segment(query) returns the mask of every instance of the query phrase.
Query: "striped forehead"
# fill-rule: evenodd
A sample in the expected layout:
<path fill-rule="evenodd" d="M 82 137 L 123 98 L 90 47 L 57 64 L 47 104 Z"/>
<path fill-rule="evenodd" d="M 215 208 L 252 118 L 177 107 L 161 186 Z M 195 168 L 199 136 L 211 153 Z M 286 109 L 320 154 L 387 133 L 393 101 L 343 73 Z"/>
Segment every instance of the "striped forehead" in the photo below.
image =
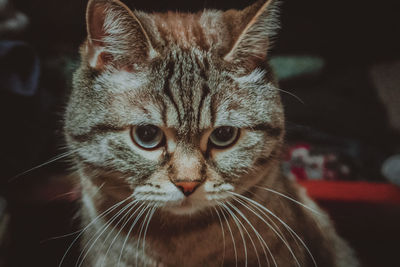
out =
<path fill-rule="evenodd" d="M 226 125 L 234 126 L 239 128 L 248 127 L 265 123 L 271 123 L 274 118 L 281 110 L 278 91 L 275 87 L 272 82 L 267 80 L 267 71 L 260 69 L 256 69 L 246 75 L 238 77 L 231 75 L 230 87 L 221 89 L 222 92 L 214 102 L 218 103 L 215 106 L 216 112 L 215 127 Z"/>
<path fill-rule="evenodd" d="M 164 96 L 164 101 L 168 108 L 166 123 L 168 127 L 173 127 L 178 129 L 182 132 L 198 131 L 200 128 L 204 128 L 209 122 L 206 115 L 209 113 L 209 107 L 205 103 L 210 93 L 209 84 L 209 59 L 199 52 L 195 50 L 171 53 L 166 61 L 165 59 L 162 69 L 164 74 L 163 85 L 161 89 Z"/>
<path fill-rule="evenodd" d="M 264 101 L 265 97 L 272 98 L 274 89 L 265 83 L 265 71 L 256 70 L 246 76 L 238 78 L 222 71 L 217 71 L 214 67 L 210 58 L 205 54 L 193 50 L 178 53 L 176 50 L 147 71 L 142 73 L 116 72 L 107 74 L 98 80 L 98 84 L 107 83 L 110 92 L 110 97 L 113 111 L 117 112 L 118 120 L 123 121 L 127 124 L 136 125 L 150 124 L 174 129 L 179 133 L 187 135 L 197 134 L 208 128 L 217 127 L 226 125 L 240 127 L 245 127 L 268 121 L 268 113 L 273 112 L 276 106 Z"/>
<path fill-rule="evenodd" d="M 206 114 L 209 113 L 209 108 L 205 105 L 206 99 L 209 95 L 208 79 L 207 75 L 208 69 L 208 59 L 203 56 L 200 51 L 193 51 L 179 52 L 175 51 L 162 60 L 155 63 L 151 68 L 145 69 L 140 72 L 134 73 L 115 69 L 111 69 L 96 78 L 92 89 L 99 93 L 106 95 L 107 110 L 126 123 L 135 125 L 142 124 L 152 124 L 165 127 L 178 129 L 183 132 L 197 130 L 201 127 L 209 127 Z"/>

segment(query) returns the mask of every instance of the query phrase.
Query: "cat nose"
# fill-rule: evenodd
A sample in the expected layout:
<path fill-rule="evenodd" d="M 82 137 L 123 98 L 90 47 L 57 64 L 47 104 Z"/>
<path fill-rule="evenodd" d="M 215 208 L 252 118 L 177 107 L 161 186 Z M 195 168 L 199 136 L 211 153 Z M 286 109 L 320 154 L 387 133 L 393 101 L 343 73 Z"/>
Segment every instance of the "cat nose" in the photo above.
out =
<path fill-rule="evenodd" d="M 201 183 L 202 182 L 191 181 L 189 182 L 185 181 L 183 182 L 175 182 L 174 184 L 182 191 L 185 196 L 188 196 L 192 194 Z"/>

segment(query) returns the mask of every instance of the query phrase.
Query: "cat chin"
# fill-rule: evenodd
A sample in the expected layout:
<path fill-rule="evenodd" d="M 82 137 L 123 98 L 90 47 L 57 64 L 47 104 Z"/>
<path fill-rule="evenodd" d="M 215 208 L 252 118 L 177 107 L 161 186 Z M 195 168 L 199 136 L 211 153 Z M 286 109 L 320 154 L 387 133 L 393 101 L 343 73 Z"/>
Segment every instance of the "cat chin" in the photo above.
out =
<path fill-rule="evenodd" d="M 164 210 L 171 214 L 178 216 L 186 216 L 195 214 L 199 213 L 199 212 L 204 209 L 198 207 L 192 206 L 189 206 L 185 207 L 168 207 L 164 208 Z"/>
<path fill-rule="evenodd" d="M 192 215 L 205 210 L 208 206 L 202 203 L 197 203 L 189 198 L 185 199 L 179 203 L 170 204 L 163 207 L 163 211 L 164 210 L 171 214 L 179 216 Z"/>
<path fill-rule="evenodd" d="M 179 216 L 191 216 L 208 210 L 214 206 L 216 205 L 211 201 L 205 200 L 201 200 L 189 197 L 179 202 L 169 203 L 165 205 L 162 209 L 162 210 L 174 215 Z"/>

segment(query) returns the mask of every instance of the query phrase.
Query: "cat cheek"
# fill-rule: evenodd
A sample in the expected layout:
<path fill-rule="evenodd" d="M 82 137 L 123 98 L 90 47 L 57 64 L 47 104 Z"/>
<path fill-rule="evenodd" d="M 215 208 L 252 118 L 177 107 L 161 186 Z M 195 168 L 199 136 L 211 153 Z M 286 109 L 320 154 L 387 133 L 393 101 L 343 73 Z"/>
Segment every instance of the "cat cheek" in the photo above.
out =
<path fill-rule="evenodd" d="M 161 159 L 163 154 L 163 150 L 161 149 L 160 149 L 153 151 L 149 151 L 141 150 L 139 149 L 140 152 L 137 154 L 139 154 L 145 158 L 152 161 L 157 162 L 159 162 Z"/>

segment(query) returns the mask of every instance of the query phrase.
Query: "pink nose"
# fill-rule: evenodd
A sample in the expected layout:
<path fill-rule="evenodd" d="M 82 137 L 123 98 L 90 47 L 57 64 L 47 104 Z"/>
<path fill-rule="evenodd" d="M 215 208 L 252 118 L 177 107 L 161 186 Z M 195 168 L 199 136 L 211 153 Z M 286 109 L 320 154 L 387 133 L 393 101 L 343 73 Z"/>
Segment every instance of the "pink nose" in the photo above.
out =
<path fill-rule="evenodd" d="M 197 187 L 202 183 L 199 182 L 192 181 L 188 182 L 178 182 L 174 183 L 183 193 L 186 196 L 188 196 L 194 192 Z"/>

